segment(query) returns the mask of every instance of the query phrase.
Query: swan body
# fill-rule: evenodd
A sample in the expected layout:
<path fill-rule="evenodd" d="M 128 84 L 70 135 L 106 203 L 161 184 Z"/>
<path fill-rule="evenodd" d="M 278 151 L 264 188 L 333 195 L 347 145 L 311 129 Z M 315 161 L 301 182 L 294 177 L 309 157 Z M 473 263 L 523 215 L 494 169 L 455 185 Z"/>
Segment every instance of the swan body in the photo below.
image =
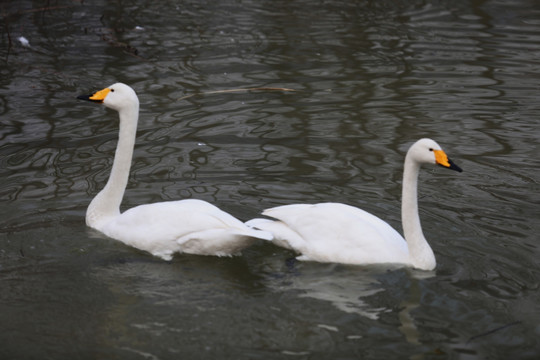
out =
<path fill-rule="evenodd" d="M 438 144 L 430 139 L 421 139 L 411 146 L 405 158 L 402 195 L 402 224 L 404 232 L 404 238 L 387 223 L 381 219 L 365 211 L 355 207 L 338 203 L 300 204 L 285 205 L 264 210 L 262 214 L 273 219 L 252 219 L 245 224 L 254 228 L 267 231 L 273 234 L 275 244 L 295 251 L 301 254 L 297 259 L 324 262 L 333 262 L 349 264 L 375 264 L 390 263 L 401 264 L 424 270 L 433 270 L 436 266 L 435 256 L 423 234 L 418 213 L 417 196 L 417 182 L 419 170 L 422 164 L 437 164 L 447 168 L 461 172 L 462 170 L 450 160 Z"/>
<path fill-rule="evenodd" d="M 86 212 L 86 222 L 88 226 L 97 230 L 112 238 L 167 260 L 171 260 L 174 253 L 185 253 L 205 255 L 230 256 L 238 253 L 257 239 L 272 240 L 272 235 L 268 232 L 252 229 L 239 220 L 209 203 L 201 200 L 189 199 L 141 205 L 120 213 L 120 206 L 128 180 L 135 141 L 139 110 L 139 100 L 133 89 L 121 82 L 90 95 L 82 95 L 77 98 L 100 103 L 119 112 L 120 124 L 119 137 L 111 173 L 106 185 L 91 202 Z"/>

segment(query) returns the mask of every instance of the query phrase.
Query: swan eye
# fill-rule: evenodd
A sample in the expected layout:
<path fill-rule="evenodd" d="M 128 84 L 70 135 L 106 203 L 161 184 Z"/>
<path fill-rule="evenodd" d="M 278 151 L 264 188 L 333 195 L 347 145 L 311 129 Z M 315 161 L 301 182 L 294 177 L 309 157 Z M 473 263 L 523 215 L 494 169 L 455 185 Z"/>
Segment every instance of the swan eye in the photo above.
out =
<path fill-rule="evenodd" d="M 112 92 L 116 91 L 112 88 L 109 90 Z"/>
<path fill-rule="evenodd" d="M 429 148 L 429 151 L 433 151 L 433 148 Z"/>

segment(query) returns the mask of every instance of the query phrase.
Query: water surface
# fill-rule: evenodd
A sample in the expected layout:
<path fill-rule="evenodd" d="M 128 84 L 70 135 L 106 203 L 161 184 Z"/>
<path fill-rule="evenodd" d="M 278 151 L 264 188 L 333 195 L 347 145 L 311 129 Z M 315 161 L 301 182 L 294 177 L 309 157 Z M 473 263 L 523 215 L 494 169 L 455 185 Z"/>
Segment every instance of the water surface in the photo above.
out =
<path fill-rule="evenodd" d="M 1 358 L 87 358 L 355 359 L 435 359 L 536 358 L 540 355 L 539 254 L 538 242 L 540 206 L 538 164 L 540 41 L 540 5 L 531 1 L 296 1 L 209 1 L 53 2 L 10 1 L 2 4 L 0 107 L 0 323 Z M 257 216 L 263 208 L 297 202 L 337 201 L 359 206 L 385 219 L 400 231 L 401 166 L 407 147 L 421 137 L 433 137 L 464 170 L 462 174 L 428 167 L 420 174 L 420 210 L 425 234 L 434 249 L 439 266 L 429 273 L 398 268 L 350 266 L 296 262 L 291 252 L 260 242 L 233 259 L 180 255 L 168 263 L 108 238 L 84 226 L 85 207 L 107 180 L 116 144 L 117 124 L 115 112 L 75 100 L 77 95 L 103 88 L 119 80 L 135 88 L 141 100 L 141 116 L 131 175 L 122 208 L 144 203 L 193 197 L 209 201 L 245 221 Z M 203 93 L 240 88 L 284 88 L 296 91 L 266 90 L 207 94 Z"/>

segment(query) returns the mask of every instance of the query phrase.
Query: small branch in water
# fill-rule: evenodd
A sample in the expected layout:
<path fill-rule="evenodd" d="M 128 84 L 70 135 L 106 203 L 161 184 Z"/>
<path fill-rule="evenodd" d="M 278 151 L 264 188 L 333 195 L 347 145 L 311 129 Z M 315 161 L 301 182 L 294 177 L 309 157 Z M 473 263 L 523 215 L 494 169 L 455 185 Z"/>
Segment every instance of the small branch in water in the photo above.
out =
<path fill-rule="evenodd" d="M 54 10 L 70 8 L 74 6 L 75 5 L 65 5 L 61 6 L 47 6 L 39 8 L 30 9 L 24 10 L 19 11 L 19 13 L 24 14 L 39 12 L 51 11 Z"/>
<path fill-rule="evenodd" d="M 521 324 L 521 321 L 516 321 L 511 323 L 510 323 L 497 328 L 491 330 L 481 334 L 473 336 L 467 340 L 467 344 L 472 341 L 485 336 L 490 335 L 494 333 L 509 327 Z"/>
<path fill-rule="evenodd" d="M 7 63 L 13 44 L 10 32 L 7 16 L 4 14 L 3 14 L 5 29 L 7 34 L 8 42 L 8 47 L 6 56 L 5 61 Z"/>
<path fill-rule="evenodd" d="M 199 96 L 215 94 L 228 93 L 242 92 L 255 91 L 277 91 L 290 92 L 294 92 L 297 90 L 287 88 L 269 87 L 256 87 L 254 88 L 247 88 L 229 89 L 213 91 L 198 93 L 185 96 L 177 99 L 177 101 L 184 100 L 195 96 Z"/>

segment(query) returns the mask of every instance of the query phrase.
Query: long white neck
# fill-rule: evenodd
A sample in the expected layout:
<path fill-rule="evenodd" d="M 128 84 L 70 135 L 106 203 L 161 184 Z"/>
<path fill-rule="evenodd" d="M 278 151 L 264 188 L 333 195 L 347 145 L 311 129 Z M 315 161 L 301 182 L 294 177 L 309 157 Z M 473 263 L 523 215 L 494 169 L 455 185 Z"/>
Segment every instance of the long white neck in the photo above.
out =
<path fill-rule="evenodd" d="M 435 268 L 436 262 L 433 252 L 423 234 L 419 217 L 417 195 L 417 186 L 420 164 L 414 160 L 407 154 L 404 167 L 402 195 L 402 225 L 404 233 L 404 237 L 408 245 L 410 261 L 413 266 L 420 269 L 431 270 Z"/>
<path fill-rule="evenodd" d="M 135 141 L 139 109 L 138 106 L 131 108 L 125 108 L 119 111 L 120 122 L 119 137 L 114 159 L 110 175 L 106 185 L 91 202 L 87 210 L 86 217 L 86 222 L 88 226 L 99 229 L 102 225 L 106 224 L 111 217 L 117 217 L 120 213 L 120 207 L 129 176 Z"/>

